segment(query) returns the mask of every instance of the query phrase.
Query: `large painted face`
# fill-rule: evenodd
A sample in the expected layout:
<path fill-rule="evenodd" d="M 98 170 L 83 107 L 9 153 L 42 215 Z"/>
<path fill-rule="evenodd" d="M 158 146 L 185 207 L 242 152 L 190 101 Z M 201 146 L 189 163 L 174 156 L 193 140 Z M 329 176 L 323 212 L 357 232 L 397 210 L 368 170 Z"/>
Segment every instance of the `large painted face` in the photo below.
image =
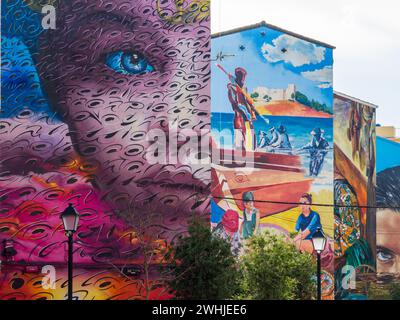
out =
<path fill-rule="evenodd" d="M 383 273 L 400 274 L 400 243 L 398 240 L 400 221 L 400 212 L 396 212 L 390 209 L 380 209 L 377 213 L 377 269 L 378 273 Z"/>
<path fill-rule="evenodd" d="M 209 128 L 210 90 L 209 50 L 208 1 L 194 0 L 177 12 L 176 2 L 181 1 L 129 0 L 76 0 L 71 2 L 62 1 L 57 11 L 57 29 L 43 36 L 40 43 L 38 65 L 39 73 L 57 110 L 69 128 L 72 142 L 82 162 L 91 168 L 93 185 L 101 191 L 107 201 L 124 217 L 132 210 L 143 210 L 150 203 L 152 207 L 165 215 L 165 225 L 173 226 L 191 213 L 205 214 L 209 207 L 208 194 L 210 179 L 208 165 L 195 163 L 189 159 L 185 148 L 187 139 L 206 140 Z M 180 156 L 156 147 L 150 133 L 158 136 L 158 146 L 165 145 L 170 148 L 176 143 Z M 203 158 L 207 155 L 196 152 L 197 158 Z M 163 159 L 162 163 L 154 163 L 154 158 Z"/>

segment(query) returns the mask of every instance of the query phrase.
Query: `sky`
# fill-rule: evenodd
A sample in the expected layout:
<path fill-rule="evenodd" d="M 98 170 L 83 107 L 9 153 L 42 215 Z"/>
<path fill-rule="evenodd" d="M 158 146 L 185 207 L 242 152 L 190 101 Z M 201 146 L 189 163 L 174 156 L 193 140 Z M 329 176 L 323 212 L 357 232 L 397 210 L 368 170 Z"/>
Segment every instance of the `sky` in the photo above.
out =
<path fill-rule="evenodd" d="M 334 58 L 333 85 L 335 90 L 378 105 L 377 122 L 382 125 L 394 125 L 397 129 L 397 135 L 400 135 L 400 103 L 398 97 L 400 93 L 400 0 L 336 0 L 332 2 L 317 0 L 244 0 L 211 0 L 211 27 L 212 33 L 223 31 L 264 21 L 277 26 L 332 45 L 336 47 L 333 53 Z"/>

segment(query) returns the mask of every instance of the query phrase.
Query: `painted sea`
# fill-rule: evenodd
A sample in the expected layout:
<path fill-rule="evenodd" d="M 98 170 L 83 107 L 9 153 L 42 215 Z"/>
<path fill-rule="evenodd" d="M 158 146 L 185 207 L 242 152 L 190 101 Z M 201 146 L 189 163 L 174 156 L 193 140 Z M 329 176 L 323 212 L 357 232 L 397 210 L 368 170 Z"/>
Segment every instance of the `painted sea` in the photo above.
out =
<path fill-rule="evenodd" d="M 258 141 L 258 135 L 260 131 L 268 132 L 269 129 L 273 127 L 277 128 L 281 125 L 285 126 L 293 150 L 300 148 L 309 142 L 312 137 L 310 133 L 313 129 L 317 127 L 324 130 L 324 137 L 329 143 L 330 149 L 325 157 L 320 173 L 313 183 L 314 192 L 320 189 L 332 189 L 333 173 L 333 118 L 315 118 L 301 117 L 279 116 L 263 116 L 263 120 L 259 117 L 254 123 L 255 133 Z M 212 135 L 215 141 L 219 145 L 223 144 L 225 148 L 233 148 L 233 123 L 234 113 L 212 113 L 211 118 L 211 129 Z M 305 169 L 308 176 L 308 171 L 310 159 L 308 152 L 304 151 L 300 153 L 302 161 L 302 165 Z"/>

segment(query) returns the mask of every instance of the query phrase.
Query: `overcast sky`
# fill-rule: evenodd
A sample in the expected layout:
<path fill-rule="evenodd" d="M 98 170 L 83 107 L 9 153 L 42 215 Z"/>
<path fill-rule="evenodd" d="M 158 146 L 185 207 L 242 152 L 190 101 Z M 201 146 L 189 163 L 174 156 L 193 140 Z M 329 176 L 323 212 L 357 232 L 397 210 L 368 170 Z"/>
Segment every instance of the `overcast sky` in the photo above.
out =
<path fill-rule="evenodd" d="M 211 0 L 212 33 L 223 31 L 263 21 L 335 46 L 334 55 L 334 90 L 339 91 L 358 98 L 378 105 L 377 122 L 383 125 L 395 125 L 398 129 L 396 133 L 400 134 L 400 67 L 400 0 L 338 0 L 332 1 L 312 0 Z"/>

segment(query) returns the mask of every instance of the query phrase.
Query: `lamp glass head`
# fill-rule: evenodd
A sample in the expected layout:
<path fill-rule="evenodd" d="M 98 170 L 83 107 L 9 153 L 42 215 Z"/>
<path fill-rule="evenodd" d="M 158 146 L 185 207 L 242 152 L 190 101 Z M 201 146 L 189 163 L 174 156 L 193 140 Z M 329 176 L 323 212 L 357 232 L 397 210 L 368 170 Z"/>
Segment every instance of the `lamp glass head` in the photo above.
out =
<path fill-rule="evenodd" d="M 320 253 L 325 249 L 326 241 L 327 241 L 326 237 L 323 232 L 320 228 L 318 228 L 312 237 L 312 243 L 315 251 L 319 253 Z"/>
<path fill-rule="evenodd" d="M 69 204 L 69 205 L 60 216 L 63 222 L 64 228 L 66 232 L 74 232 L 77 230 L 79 219 L 79 215 L 76 211 L 72 204 Z"/>

